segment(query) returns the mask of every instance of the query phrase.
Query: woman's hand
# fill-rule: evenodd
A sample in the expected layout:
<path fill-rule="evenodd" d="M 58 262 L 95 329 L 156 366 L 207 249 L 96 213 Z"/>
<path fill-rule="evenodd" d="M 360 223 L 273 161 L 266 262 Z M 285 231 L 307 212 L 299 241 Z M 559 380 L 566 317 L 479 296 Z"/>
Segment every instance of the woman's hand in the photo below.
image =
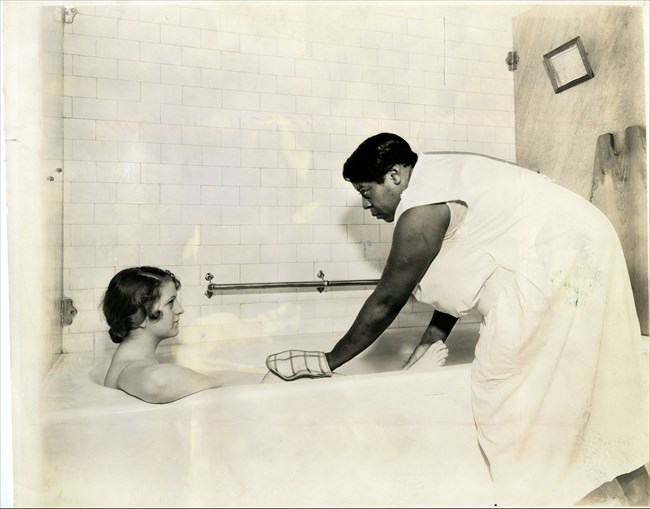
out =
<path fill-rule="evenodd" d="M 431 349 L 430 353 L 428 357 L 431 359 L 431 363 L 427 361 L 427 366 L 431 368 L 441 367 L 445 364 L 448 356 L 448 349 L 442 340 L 439 340 L 434 343 L 426 342 L 422 342 L 416 347 L 411 355 L 402 368 L 403 371 L 411 368 L 415 364 Z"/>

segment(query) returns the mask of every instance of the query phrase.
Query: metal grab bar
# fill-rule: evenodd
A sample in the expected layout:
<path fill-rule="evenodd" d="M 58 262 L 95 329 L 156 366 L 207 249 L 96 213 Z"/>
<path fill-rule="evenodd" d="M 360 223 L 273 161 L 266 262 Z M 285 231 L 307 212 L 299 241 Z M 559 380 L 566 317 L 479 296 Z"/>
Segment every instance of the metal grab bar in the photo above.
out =
<path fill-rule="evenodd" d="M 273 282 L 255 283 L 243 283 L 221 284 L 210 283 L 214 276 L 210 273 L 206 274 L 205 278 L 209 283 L 205 295 L 209 298 L 213 297 L 214 291 L 221 290 L 252 289 L 280 288 L 303 287 L 315 287 L 321 294 L 326 287 L 341 286 L 363 286 L 376 285 L 379 281 L 378 279 L 356 280 L 336 280 L 330 281 L 324 279 L 324 273 L 320 270 L 317 276 L 322 280 L 318 281 Z"/>

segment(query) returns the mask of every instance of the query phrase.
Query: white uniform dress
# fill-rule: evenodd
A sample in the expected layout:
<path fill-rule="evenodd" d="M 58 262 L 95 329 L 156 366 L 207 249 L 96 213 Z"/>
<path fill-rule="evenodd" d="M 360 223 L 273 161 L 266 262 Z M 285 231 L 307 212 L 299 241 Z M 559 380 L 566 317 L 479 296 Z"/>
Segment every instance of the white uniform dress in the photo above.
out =
<path fill-rule="evenodd" d="M 579 196 L 536 173 L 490 157 L 463 153 L 421 153 L 396 212 L 395 220 L 408 208 L 434 203 L 448 203 L 452 212 L 452 225 L 436 258 L 414 291 L 414 297 L 440 311 L 462 318 L 476 307 L 484 315 L 472 367 L 472 405 L 479 443 L 490 464 L 497 503 L 508 505 L 572 505 L 601 484 L 648 462 L 648 405 L 643 396 L 640 367 L 640 329 L 621 245 L 611 224 L 597 208 Z"/>

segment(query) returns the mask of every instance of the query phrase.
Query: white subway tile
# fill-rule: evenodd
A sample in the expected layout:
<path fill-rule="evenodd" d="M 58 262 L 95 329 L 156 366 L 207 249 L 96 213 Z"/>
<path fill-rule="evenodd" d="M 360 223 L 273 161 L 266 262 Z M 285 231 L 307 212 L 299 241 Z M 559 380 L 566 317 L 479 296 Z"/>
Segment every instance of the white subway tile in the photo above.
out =
<path fill-rule="evenodd" d="M 299 225 L 290 224 L 286 225 L 278 225 L 278 244 L 293 244 L 310 243 L 314 242 L 314 227 L 310 225 Z"/>
<path fill-rule="evenodd" d="M 241 87 L 241 81 L 249 81 L 247 80 L 240 80 L 241 73 L 237 72 L 201 68 L 201 87 L 214 88 L 222 90 L 239 90 Z"/>
<path fill-rule="evenodd" d="M 285 129 L 284 123 L 287 119 L 287 115 L 283 114 L 280 118 L 277 113 L 270 112 L 248 111 L 240 111 L 239 115 L 241 127 L 246 129 L 275 130 L 281 126 L 282 131 L 292 131 L 287 125 Z"/>
<path fill-rule="evenodd" d="M 191 125 L 201 125 L 202 121 L 202 114 L 201 109 L 196 107 L 175 105 L 162 104 L 160 105 L 161 115 L 161 124 L 168 124 Z"/>
<path fill-rule="evenodd" d="M 183 167 L 181 165 L 151 164 L 143 163 L 141 166 L 141 179 L 143 183 L 162 184 L 182 184 Z"/>
<path fill-rule="evenodd" d="M 182 62 L 182 48 L 176 45 L 141 42 L 140 45 L 140 60 L 144 62 L 151 62 L 165 64 L 180 65 Z"/>
<path fill-rule="evenodd" d="M 140 7 L 136 4 L 129 5 L 127 2 L 120 4 L 116 3 L 112 5 L 108 4 L 109 3 L 103 4 L 97 3 L 96 5 L 94 14 L 101 17 L 123 19 L 138 20 L 140 15 Z"/>
<path fill-rule="evenodd" d="M 180 24 L 181 18 L 180 12 L 181 8 L 177 5 L 163 5 L 158 4 L 150 6 L 144 5 L 140 5 L 140 13 L 139 17 L 140 21 L 147 22 L 158 23 L 162 24 L 161 31 L 165 26 L 167 24 L 172 25 L 176 25 Z"/>
<path fill-rule="evenodd" d="M 103 246 L 94 248 L 96 251 L 96 262 L 98 267 L 123 266 L 136 266 L 140 264 L 140 248 L 136 245 L 128 245 L 126 246 Z"/>
<path fill-rule="evenodd" d="M 183 184 L 210 185 L 221 185 L 223 180 L 222 175 L 222 169 L 218 167 L 204 166 L 182 166 L 181 181 Z"/>
<path fill-rule="evenodd" d="M 260 184 L 262 188 L 271 187 L 295 188 L 297 181 L 297 170 L 290 168 L 265 168 L 261 173 L 261 179 Z"/>
<path fill-rule="evenodd" d="M 278 277 L 280 281 L 311 281 L 316 280 L 316 275 L 314 271 L 313 263 L 278 263 Z"/>
<path fill-rule="evenodd" d="M 309 149 L 304 150 L 281 150 L 277 151 L 277 167 L 282 168 L 294 168 L 297 170 L 308 170 L 313 168 L 313 151 Z M 272 165 L 270 164 L 264 166 L 270 167 Z M 299 146 L 298 148 L 302 149 L 303 147 Z"/>
<path fill-rule="evenodd" d="M 260 110 L 260 93 L 247 92 L 224 90 L 223 93 L 223 107 L 229 109 L 237 109 L 257 111 Z"/>
<path fill-rule="evenodd" d="M 186 250 L 183 254 L 183 264 L 192 264 L 209 265 L 209 266 L 221 264 L 221 246 L 216 246 L 206 245 L 201 237 L 201 245 L 197 246 L 196 249 Z M 202 293 L 200 302 L 202 304 L 205 297 Z"/>
<path fill-rule="evenodd" d="M 222 219 L 223 214 L 221 206 L 201 205 L 186 205 L 182 208 L 181 219 L 181 224 L 197 224 L 201 225 L 212 224 L 226 224 Z M 235 224 L 233 221 L 229 224 Z"/>
<path fill-rule="evenodd" d="M 137 205 L 133 204 L 95 204 L 95 223 L 98 225 L 114 225 L 139 222 L 139 210 Z M 113 235 L 115 235 L 115 230 L 113 230 Z"/>
<path fill-rule="evenodd" d="M 170 104 L 182 104 L 182 85 L 167 85 L 155 83 L 150 83 L 142 82 L 140 84 L 141 102 L 148 102 Z"/>
<path fill-rule="evenodd" d="M 243 148 L 241 151 L 241 165 L 244 167 L 251 167 L 255 168 L 259 167 L 270 168 L 274 168 L 278 166 L 278 152 L 274 150 Z"/>
<path fill-rule="evenodd" d="M 342 225 L 336 224 L 331 225 L 315 225 L 313 228 L 313 243 L 319 243 L 330 244 L 345 243 L 348 241 L 346 228 Z"/>
<path fill-rule="evenodd" d="M 138 41 L 123 40 L 111 38 L 97 38 L 95 42 L 96 56 L 100 57 L 111 58 L 123 61 L 127 60 L 136 61 L 140 59 L 140 45 Z"/>
<path fill-rule="evenodd" d="M 201 244 L 201 238 L 200 234 L 201 230 L 198 225 L 160 225 L 160 245 L 196 246 Z"/>
<path fill-rule="evenodd" d="M 108 246 L 115 245 L 117 239 L 115 226 L 81 224 L 81 225 L 74 224 L 70 226 L 70 241 L 72 246 Z"/>
<path fill-rule="evenodd" d="M 71 96 L 91 98 L 96 98 L 96 78 L 92 78 L 75 76 L 63 75 L 63 92 L 65 96 Z"/>
<path fill-rule="evenodd" d="M 222 91 L 217 89 L 193 87 L 183 86 L 183 104 L 192 106 L 209 107 L 216 107 L 218 108 L 222 106 Z"/>
<path fill-rule="evenodd" d="M 328 244 L 324 244 L 298 244 L 296 247 L 295 255 L 293 259 L 287 258 L 283 258 L 282 261 L 289 262 L 293 261 L 304 262 L 315 262 L 332 261 L 332 245 Z"/>
<path fill-rule="evenodd" d="M 73 27 L 74 34 L 85 35 L 96 37 L 117 37 L 117 20 L 108 18 L 81 14 L 74 22 Z"/>
<path fill-rule="evenodd" d="M 118 119 L 122 121 L 144 122 L 155 123 L 159 123 L 161 119 L 160 105 L 155 103 L 146 103 L 130 101 L 119 101 L 118 106 Z"/>
<path fill-rule="evenodd" d="M 119 147 L 119 153 L 120 161 L 130 162 L 153 163 L 158 163 L 161 159 L 161 148 L 160 144 L 154 143 L 138 143 L 120 142 Z"/>
<path fill-rule="evenodd" d="M 94 161 L 79 161 L 71 160 L 69 161 L 64 161 L 63 167 L 64 169 L 64 178 L 66 182 L 97 182 L 97 163 Z"/>
<path fill-rule="evenodd" d="M 201 69 L 197 67 L 190 67 L 178 65 L 173 65 L 161 64 L 161 82 L 163 83 L 192 86 L 201 86 Z"/>
<path fill-rule="evenodd" d="M 155 143 L 160 143 L 181 144 L 181 126 L 174 125 L 142 123 L 144 124 L 140 124 L 142 142 Z"/>
<path fill-rule="evenodd" d="M 291 150 L 295 149 L 295 133 L 291 133 L 283 131 L 249 131 L 252 132 L 257 132 L 257 137 L 259 144 L 259 148 L 266 149 L 280 149 Z"/>
<path fill-rule="evenodd" d="M 241 318 L 245 321 L 251 321 L 264 322 L 277 319 L 278 309 L 278 304 L 273 302 L 265 302 L 263 303 L 250 303 L 241 305 Z"/>
<path fill-rule="evenodd" d="M 63 119 L 63 135 L 65 139 L 76 139 L 95 140 L 95 120 L 77 119 Z"/>
<path fill-rule="evenodd" d="M 182 256 L 183 246 L 157 245 L 141 245 L 140 252 L 140 263 L 144 265 L 150 265 L 167 266 L 180 265 L 182 261 Z"/>
<path fill-rule="evenodd" d="M 97 163 L 96 176 L 98 182 L 132 183 L 136 183 L 140 182 L 140 166 L 138 163 L 130 162 L 125 163 L 113 162 L 100 162 Z"/>
<path fill-rule="evenodd" d="M 149 23 L 122 19 L 118 21 L 117 31 L 119 40 L 120 39 L 153 42 L 160 42 L 160 25 L 156 23 Z"/>
<path fill-rule="evenodd" d="M 71 268 L 94 267 L 96 266 L 95 251 L 95 246 L 65 246 L 63 250 L 63 255 L 64 267 Z"/>
<path fill-rule="evenodd" d="M 221 28 L 220 19 L 220 13 L 209 10 L 197 8 L 181 7 L 181 18 L 180 25 L 199 28 L 211 29 L 215 30 Z"/>
<path fill-rule="evenodd" d="M 202 150 L 201 146 L 195 146 L 168 144 L 164 144 L 162 147 L 162 157 L 161 162 L 168 164 L 176 164 L 197 165 L 202 163 Z"/>
<path fill-rule="evenodd" d="M 442 124 L 440 127 L 439 135 L 441 139 L 445 140 L 462 141 L 468 141 L 468 127 L 461 125 L 456 125 Z"/>
<path fill-rule="evenodd" d="M 140 137 L 140 129 L 139 124 L 133 122 L 115 121 L 111 120 L 107 121 L 101 120 L 96 120 L 96 139 L 99 141 L 138 141 Z"/>
<path fill-rule="evenodd" d="M 277 192 L 279 190 L 272 188 L 250 187 L 239 187 L 239 195 L 240 205 L 245 206 L 270 206 L 277 205 L 278 201 Z"/>
<path fill-rule="evenodd" d="M 255 244 L 266 245 L 270 244 L 272 245 L 277 243 L 277 228 L 272 226 L 264 225 L 241 225 L 241 244 Z"/>
<path fill-rule="evenodd" d="M 159 186 L 156 184 L 130 184 L 117 184 L 117 201 L 122 204 L 135 203 L 159 203 Z"/>
<path fill-rule="evenodd" d="M 280 207 L 276 206 L 272 207 L 268 207 L 260 206 L 260 224 L 293 224 L 293 217 L 295 213 L 295 207 Z"/>
<path fill-rule="evenodd" d="M 182 65 L 192 67 L 214 69 L 221 69 L 221 52 L 217 50 L 195 48 L 183 47 L 182 50 Z"/>
<path fill-rule="evenodd" d="M 72 157 L 77 160 L 104 161 L 117 161 L 119 150 L 117 142 L 109 141 L 73 140 L 72 151 Z"/>
<path fill-rule="evenodd" d="M 140 245 L 142 250 L 142 246 L 151 245 L 158 245 L 160 242 L 159 225 L 117 224 L 117 244 L 122 246 L 129 245 Z M 140 261 L 144 264 L 144 259 Z"/>
<path fill-rule="evenodd" d="M 249 206 L 245 207 L 241 206 L 221 206 L 222 216 L 221 224 L 228 225 L 241 225 L 260 224 L 260 211 L 258 207 L 253 207 Z"/>
<path fill-rule="evenodd" d="M 222 167 L 231 167 L 230 171 L 224 169 L 224 185 L 238 185 L 245 182 L 250 182 L 250 178 L 254 176 L 255 170 L 251 171 L 246 169 L 239 169 L 241 161 L 241 149 L 235 148 L 202 147 L 202 163 L 205 165 L 214 165 Z M 243 175 L 243 180 L 239 180 L 238 175 L 232 175 L 237 172 Z M 231 179 L 232 183 L 227 183 L 225 179 Z M 259 182 L 259 175 L 256 181 Z"/>
<path fill-rule="evenodd" d="M 260 72 L 267 74 L 261 71 L 259 61 L 260 56 L 231 52 L 233 51 L 223 51 L 221 57 L 221 66 L 223 70 L 230 71 L 237 71 L 255 73 Z"/>
<path fill-rule="evenodd" d="M 200 203 L 200 186 L 196 185 L 167 185 L 161 184 L 160 189 L 160 203 L 190 205 Z"/>
<path fill-rule="evenodd" d="M 283 113 L 296 113 L 296 98 L 294 95 L 282 94 L 272 94 L 262 93 L 260 96 L 260 107 L 263 111 L 267 111 Z"/>
<path fill-rule="evenodd" d="M 211 225 L 203 225 L 201 228 L 201 236 L 203 245 L 219 245 L 219 246 L 231 244 L 240 244 L 241 236 L 240 232 L 242 228 L 238 225 L 229 226 L 217 225 L 219 226 Z"/>
<path fill-rule="evenodd" d="M 201 47 L 205 48 L 235 52 L 240 51 L 240 41 L 239 43 L 240 34 L 236 33 L 231 33 L 206 29 L 201 29 Z"/>
<path fill-rule="evenodd" d="M 149 205 L 146 204 L 137 206 L 138 211 L 134 221 L 143 224 L 179 224 L 181 220 L 181 205 L 173 204 L 165 204 Z"/>
<path fill-rule="evenodd" d="M 97 81 L 97 99 L 113 99 L 131 101 L 140 101 L 140 84 L 134 81 L 120 80 L 113 80 L 98 78 Z"/>
<path fill-rule="evenodd" d="M 230 263 L 232 264 L 237 263 L 241 264 L 258 263 L 260 262 L 260 250 L 258 245 L 243 245 L 239 246 L 231 245 L 222 246 L 222 259 L 223 263 Z"/>
<path fill-rule="evenodd" d="M 289 263 L 298 261 L 296 254 L 296 245 L 272 245 L 264 244 L 260 246 L 261 250 L 261 256 L 260 261 L 263 263 L 281 263 L 279 262 Z"/>
<path fill-rule="evenodd" d="M 331 170 L 318 170 L 312 169 L 310 170 L 300 170 L 297 174 L 297 186 L 304 188 L 314 188 L 314 192 L 322 188 L 332 188 L 332 174 Z"/>
<path fill-rule="evenodd" d="M 181 46 L 197 47 L 201 47 L 201 30 L 197 28 L 169 25 L 161 25 L 161 42 L 165 44 L 169 44 Z"/>
<path fill-rule="evenodd" d="M 493 94 L 471 93 L 467 93 L 467 107 L 477 110 L 495 110 L 495 97 Z"/>
<path fill-rule="evenodd" d="M 301 60 L 299 59 L 295 61 L 295 76 L 299 78 L 309 78 L 323 82 L 330 80 L 330 68 L 328 63 L 311 60 Z"/>
<path fill-rule="evenodd" d="M 425 109 L 424 105 L 420 104 L 412 104 L 396 103 L 395 106 L 395 118 L 398 119 L 414 121 L 424 121 L 426 117 L 425 116 Z"/>
<path fill-rule="evenodd" d="M 120 60 L 118 63 L 118 79 L 127 80 L 159 83 L 161 79 L 161 64 L 156 63 L 136 62 L 132 61 Z"/>
<path fill-rule="evenodd" d="M 91 36 L 72 34 L 74 33 L 66 33 L 63 39 L 63 53 L 66 54 L 76 55 L 95 56 L 95 44 L 96 38 Z"/>
<path fill-rule="evenodd" d="M 227 147 L 254 148 L 260 148 L 260 132 L 255 130 L 231 129 L 222 129 L 222 146 Z M 205 145 L 214 145 L 214 143 L 205 143 Z"/>
<path fill-rule="evenodd" d="M 201 186 L 201 204 L 206 205 L 239 205 L 239 193 L 237 189 L 232 187 L 228 187 L 211 185 Z"/>
<path fill-rule="evenodd" d="M 294 218 L 295 223 L 308 223 L 310 218 L 318 204 L 313 201 L 311 190 L 309 189 L 293 187 L 287 188 L 282 187 L 277 190 L 278 196 L 278 204 L 282 207 L 291 206 L 300 207 L 296 211 Z"/>
<path fill-rule="evenodd" d="M 117 120 L 117 115 L 118 105 L 117 101 L 85 98 L 73 97 L 72 100 L 72 115 L 77 118 L 84 118 L 102 120 Z"/>
<path fill-rule="evenodd" d="M 74 55 L 72 58 L 72 75 L 101 78 L 117 78 L 118 73 L 117 60 L 113 59 Z"/>

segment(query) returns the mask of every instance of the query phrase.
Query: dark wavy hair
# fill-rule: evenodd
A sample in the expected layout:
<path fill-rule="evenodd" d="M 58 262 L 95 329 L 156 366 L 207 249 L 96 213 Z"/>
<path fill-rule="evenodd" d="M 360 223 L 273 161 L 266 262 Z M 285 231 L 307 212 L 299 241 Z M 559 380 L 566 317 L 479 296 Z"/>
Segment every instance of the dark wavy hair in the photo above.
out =
<path fill-rule="evenodd" d="M 162 285 L 169 281 L 173 282 L 177 290 L 181 287 L 180 281 L 169 270 L 148 266 L 141 266 L 124 269 L 117 273 L 111 280 L 102 300 L 101 307 L 109 328 L 109 334 L 113 343 L 120 343 L 129 335 L 131 331 L 137 328 L 148 318 L 155 321 L 159 319 L 162 314 L 160 310 L 154 312 L 153 308 L 160 297 Z"/>
<path fill-rule="evenodd" d="M 386 173 L 396 164 L 401 164 L 414 167 L 419 158 L 404 139 L 394 133 L 379 133 L 363 141 L 345 162 L 343 169 L 343 178 L 351 183 L 370 182 L 381 183 Z"/>

